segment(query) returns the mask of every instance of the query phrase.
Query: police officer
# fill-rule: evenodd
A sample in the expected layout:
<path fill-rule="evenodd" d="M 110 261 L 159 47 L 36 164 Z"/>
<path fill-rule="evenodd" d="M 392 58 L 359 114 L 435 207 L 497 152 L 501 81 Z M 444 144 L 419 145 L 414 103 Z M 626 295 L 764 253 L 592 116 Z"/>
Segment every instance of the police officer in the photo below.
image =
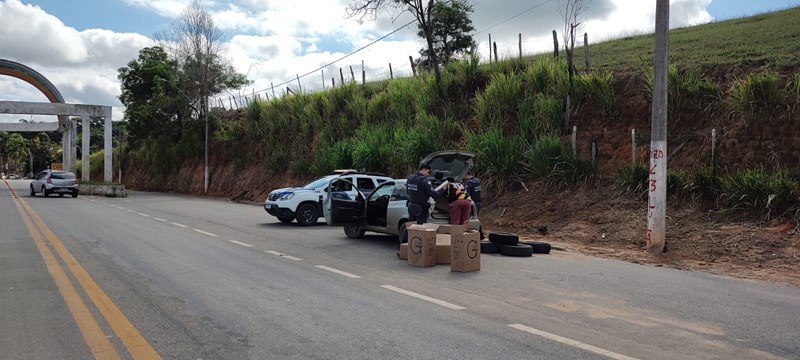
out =
<path fill-rule="evenodd" d="M 407 204 L 409 217 L 409 221 L 416 221 L 417 224 L 423 224 L 427 222 L 429 215 L 429 210 L 428 199 L 440 196 L 432 187 L 428 178 L 430 174 L 431 169 L 428 164 L 422 164 L 419 168 L 418 172 L 408 178 L 406 185 L 409 199 Z"/>
<path fill-rule="evenodd" d="M 479 215 L 481 207 L 481 188 L 480 179 L 476 178 L 469 172 L 465 177 L 465 181 L 467 192 L 469 196 L 476 205 L 477 212 L 476 216 Z"/>

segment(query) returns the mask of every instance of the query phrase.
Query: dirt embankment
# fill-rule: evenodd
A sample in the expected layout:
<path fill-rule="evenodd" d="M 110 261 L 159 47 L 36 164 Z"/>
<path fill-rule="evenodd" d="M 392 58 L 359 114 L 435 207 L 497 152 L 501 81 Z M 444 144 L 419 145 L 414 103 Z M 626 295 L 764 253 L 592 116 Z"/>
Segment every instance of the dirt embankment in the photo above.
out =
<path fill-rule="evenodd" d="M 631 161 L 631 128 L 637 131 L 637 160 L 643 162 L 647 160 L 650 126 L 650 105 L 644 94 L 641 80 L 635 76 L 623 76 L 615 82 L 618 108 L 608 113 L 591 104 L 580 106 L 571 122 L 578 127 L 578 153 L 590 159 L 592 140 L 597 146 L 597 159 L 603 179 L 596 184 L 554 189 L 532 181 L 520 190 L 502 192 L 487 186 L 482 221 L 485 231 L 513 231 L 525 236 L 551 242 L 572 250 L 633 262 L 709 272 L 800 286 L 800 229 L 794 220 L 779 220 L 766 223 L 757 218 L 718 212 L 715 205 L 689 199 L 670 199 L 667 214 L 667 253 L 654 258 L 643 250 L 646 227 L 646 195 L 620 191 L 610 186 L 610 178 L 620 166 Z M 711 129 L 717 129 L 717 155 L 719 166 L 760 165 L 797 169 L 800 162 L 800 112 L 789 108 L 778 120 L 744 126 L 735 115 L 713 107 L 704 109 L 687 106 L 671 116 L 669 124 L 669 167 L 689 170 L 697 164 L 708 163 L 711 151 Z M 244 202 L 263 202 L 271 189 L 300 185 L 312 179 L 274 171 L 259 164 L 250 164 L 240 169 L 224 155 L 223 151 L 212 146 L 210 188 L 206 195 Z M 183 165 L 166 181 L 158 181 L 140 169 L 127 169 L 125 183 L 132 188 L 203 195 L 203 174 L 202 159 Z M 542 234 L 538 228 L 541 224 L 547 226 L 548 234 Z"/>

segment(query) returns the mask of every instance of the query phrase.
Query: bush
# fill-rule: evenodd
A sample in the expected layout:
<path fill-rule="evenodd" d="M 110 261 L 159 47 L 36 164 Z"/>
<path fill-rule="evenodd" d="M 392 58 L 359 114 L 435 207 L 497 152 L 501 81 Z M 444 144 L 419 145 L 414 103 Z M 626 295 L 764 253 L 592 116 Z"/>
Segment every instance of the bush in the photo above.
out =
<path fill-rule="evenodd" d="M 721 192 L 721 182 L 713 167 L 709 166 L 700 166 L 693 169 L 689 186 L 689 190 L 693 193 L 705 199 L 716 199 Z"/>
<path fill-rule="evenodd" d="M 478 161 L 477 169 L 488 177 L 492 177 L 503 180 L 519 178 L 524 175 L 523 166 L 523 157 L 524 141 L 522 137 L 518 135 L 505 136 L 500 128 L 494 127 L 487 131 L 476 134 L 468 134 L 467 141 L 467 149 L 475 153 L 477 157 Z"/>
<path fill-rule="evenodd" d="M 668 105 L 670 114 L 678 114 L 687 106 L 700 110 L 707 110 L 710 106 L 719 101 L 722 95 L 722 91 L 719 85 L 708 78 L 687 70 L 681 69 L 676 64 L 671 64 L 668 68 Z M 652 99 L 653 91 L 653 71 L 651 67 L 645 74 L 645 82 L 646 92 L 648 99 Z"/>
<path fill-rule="evenodd" d="M 555 62 L 549 59 L 539 59 L 531 66 L 526 71 L 522 76 L 525 86 L 526 92 L 531 95 L 542 94 L 550 96 L 557 99 L 564 99 L 567 94 L 569 86 L 568 81 L 566 64 L 562 62 Z"/>
<path fill-rule="evenodd" d="M 619 169 L 614 177 L 614 182 L 616 186 L 623 188 L 629 191 L 639 192 L 647 189 L 647 184 L 650 176 L 649 172 L 648 165 L 644 163 L 638 163 L 634 164 L 628 164 L 623 166 Z"/>
<path fill-rule="evenodd" d="M 592 101 L 596 103 L 607 113 L 613 112 L 616 102 L 613 87 L 613 76 L 611 72 L 597 72 L 580 74 L 576 77 L 575 90 L 577 96 L 585 101 Z"/>
<path fill-rule="evenodd" d="M 519 107 L 523 100 L 524 94 L 521 79 L 517 76 L 511 75 L 499 74 L 494 76 L 491 82 L 483 93 L 478 94 L 475 99 L 476 113 L 479 125 L 481 130 L 486 130 L 495 127 L 500 127 L 507 133 L 514 133 Z"/>
<path fill-rule="evenodd" d="M 674 170 L 668 168 L 667 175 L 667 195 L 679 195 L 682 191 L 688 187 L 687 180 L 688 182 L 688 176 L 686 172 L 682 170 L 678 169 Z"/>
<path fill-rule="evenodd" d="M 593 176 L 596 172 L 596 166 L 589 161 L 582 160 L 573 153 L 570 147 L 559 138 L 555 136 L 548 136 L 540 139 L 533 144 L 524 154 L 526 172 L 534 179 L 541 179 L 546 178 L 551 181 L 562 184 L 568 184 L 575 183 Z"/>
<path fill-rule="evenodd" d="M 772 73 L 763 72 L 761 73 L 750 74 L 744 78 L 736 78 L 731 88 L 729 100 L 730 105 L 735 112 L 739 114 L 740 118 L 747 123 L 754 121 L 772 120 L 776 115 L 784 109 L 786 101 L 778 85 L 778 78 L 776 74 Z"/>
<path fill-rule="evenodd" d="M 526 138 L 533 139 L 537 139 L 541 137 L 554 134 L 562 123 L 564 115 L 561 109 L 561 101 L 551 96 L 547 96 L 542 94 L 538 94 L 533 97 L 526 97 L 523 101 L 519 108 L 517 132 Z"/>
<path fill-rule="evenodd" d="M 394 142 L 392 130 L 386 125 L 364 124 L 357 129 L 352 140 L 352 153 L 353 165 L 358 168 L 363 168 L 368 171 L 384 172 L 393 167 Z"/>
<path fill-rule="evenodd" d="M 721 177 L 720 181 L 723 203 L 734 210 L 745 209 L 764 214 L 768 218 L 781 216 L 792 209 L 798 207 L 798 181 L 791 178 L 787 172 L 783 171 L 768 172 L 763 168 L 739 169 L 728 175 Z"/>

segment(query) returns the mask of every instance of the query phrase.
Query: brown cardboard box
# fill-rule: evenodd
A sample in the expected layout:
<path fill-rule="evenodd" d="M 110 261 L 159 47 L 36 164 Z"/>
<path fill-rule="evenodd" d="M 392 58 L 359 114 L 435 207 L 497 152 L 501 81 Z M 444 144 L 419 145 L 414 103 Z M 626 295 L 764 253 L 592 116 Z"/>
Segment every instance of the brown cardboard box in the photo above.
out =
<path fill-rule="evenodd" d="M 413 266 L 428 267 L 436 266 L 436 229 L 429 229 L 416 225 L 412 225 L 408 230 L 408 264 Z"/>
<path fill-rule="evenodd" d="M 477 232 L 468 232 L 464 233 L 451 234 L 452 239 L 451 252 L 451 271 L 462 272 L 467 272 L 480 270 L 480 234 Z"/>
<path fill-rule="evenodd" d="M 457 225 L 441 224 L 443 225 L 439 225 L 437 230 L 438 234 L 449 234 L 463 232 L 465 227 L 464 225 Z"/>
<path fill-rule="evenodd" d="M 438 233 L 436 236 L 436 264 L 450 264 L 451 248 L 451 234 L 446 234 Z M 442 230 L 442 226 L 438 229 Z"/>
<path fill-rule="evenodd" d="M 408 258 L 408 243 L 404 243 L 400 245 L 399 254 L 399 258 L 402 260 L 407 260 Z"/>

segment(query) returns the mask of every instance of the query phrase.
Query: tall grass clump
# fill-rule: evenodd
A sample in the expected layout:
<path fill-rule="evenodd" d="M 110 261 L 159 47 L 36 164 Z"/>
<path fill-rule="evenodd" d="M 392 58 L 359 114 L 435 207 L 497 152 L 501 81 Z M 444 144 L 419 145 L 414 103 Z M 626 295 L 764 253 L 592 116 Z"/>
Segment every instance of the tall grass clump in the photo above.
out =
<path fill-rule="evenodd" d="M 514 133 L 517 117 L 519 105 L 522 101 L 525 95 L 523 91 L 521 78 L 513 75 L 498 74 L 493 77 L 491 82 L 484 91 L 475 96 L 475 105 L 478 122 L 481 130 L 487 130 L 493 128 L 500 127 L 507 133 Z"/>
<path fill-rule="evenodd" d="M 488 177 L 503 180 L 519 179 L 523 174 L 522 160 L 523 160 L 524 139 L 518 135 L 504 135 L 502 129 L 494 127 L 486 131 L 467 134 L 467 149 L 475 153 L 478 159 L 477 166 L 478 171 Z"/>
<path fill-rule="evenodd" d="M 547 179 L 548 181 L 560 184 L 572 184 L 591 177 L 596 173 L 596 166 L 589 161 L 583 160 L 573 153 L 570 147 L 557 136 L 547 136 L 539 139 L 531 146 L 528 149 L 523 156 L 525 160 L 525 171 L 532 179 Z"/>
<path fill-rule="evenodd" d="M 648 166 L 648 165 L 644 163 L 638 162 L 634 164 L 627 164 L 621 167 L 614 176 L 614 183 L 615 185 L 628 191 L 639 192 L 644 191 L 650 176 Z"/>
<path fill-rule="evenodd" d="M 678 114 L 687 107 L 699 110 L 709 111 L 710 107 L 719 102 L 722 96 L 722 90 L 720 86 L 709 78 L 688 70 L 679 67 L 675 64 L 669 64 L 668 69 L 668 105 L 670 114 Z M 645 73 L 645 80 L 646 94 L 648 99 L 652 99 L 653 91 L 653 69 L 649 68 Z"/>
<path fill-rule="evenodd" d="M 519 107 L 517 131 L 521 135 L 529 139 L 535 139 L 552 134 L 558 130 L 559 124 L 563 123 L 563 113 L 561 109 L 561 101 L 551 96 L 547 96 L 543 94 L 536 94 L 538 95 L 525 97 Z"/>
<path fill-rule="evenodd" d="M 763 214 L 768 218 L 781 216 L 793 209 L 797 209 L 799 205 L 798 200 L 798 181 L 790 176 L 788 172 L 781 170 L 769 172 L 762 167 L 746 169 L 738 169 L 720 178 L 721 198 L 724 204 L 734 210 L 750 210 Z"/>
<path fill-rule="evenodd" d="M 369 171 L 373 171 L 386 172 L 390 167 L 394 152 L 394 144 L 393 133 L 387 125 L 364 124 L 357 129 L 351 141 L 353 165 L 358 168 L 363 168 Z"/>
<path fill-rule="evenodd" d="M 750 74 L 743 78 L 736 78 L 730 90 L 729 101 L 731 107 L 740 117 L 744 121 L 749 124 L 755 121 L 768 121 L 773 119 L 784 107 L 786 103 L 778 82 L 778 76 L 774 73 L 762 72 Z"/>
<path fill-rule="evenodd" d="M 557 99 L 565 99 L 569 87 L 567 75 L 567 66 L 562 62 L 555 62 L 547 58 L 540 58 L 533 63 L 522 75 L 526 90 L 530 94 L 543 94 L 551 96 Z"/>
<path fill-rule="evenodd" d="M 459 85 L 466 94 L 471 94 L 477 91 L 483 84 L 485 73 L 480 64 L 480 58 L 477 53 L 474 52 L 469 54 L 462 60 L 450 62 L 446 67 L 446 71 L 452 74 L 455 84 Z"/>
<path fill-rule="evenodd" d="M 577 96 L 585 101 L 592 101 L 596 103 L 602 108 L 605 113 L 611 113 L 616 105 L 616 101 L 613 88 L 613 76 L 611 72 L 606 71 L 601 72 L 583 73 L 578 75 L 575 79 L 575 91 Z"/>

